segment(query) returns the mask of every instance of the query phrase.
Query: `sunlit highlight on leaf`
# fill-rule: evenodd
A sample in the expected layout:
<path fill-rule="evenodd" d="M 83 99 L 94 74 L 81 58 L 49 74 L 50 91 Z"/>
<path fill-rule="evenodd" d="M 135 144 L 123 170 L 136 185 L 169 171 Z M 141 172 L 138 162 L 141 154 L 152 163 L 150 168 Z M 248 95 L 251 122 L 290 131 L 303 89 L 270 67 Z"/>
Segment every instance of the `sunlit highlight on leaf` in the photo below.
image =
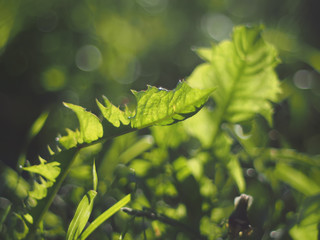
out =
<path fill-rule="evenodd" d="M 104 102 L 105 106 L 103 105 L 97 100 L 97 104 L 105 119 L 107 119 L 110 123 L 116 127 L 120 127 L 121 124 L 128 125 L 130 122 L 129 116 L 130 117 L 128 110 L 124 112 L 125 111 L 122 111 L 118 108 L 113 105 L 106 97 L 103 97 Z"/>
<path fill-rule="evenodd" d="M 59 174 L 60 172 L 60 163 L 55 161 L 47 163 L 48 162 L 40 157 L 39 156 L 40 162 L 40 164 L 39 165 L 35 165 L 28 167 L 24 167 L 23 170 L 31 172 L 36 173 L 44 177 L 50 181 L 55 182 L 55 180 Z"/>
<path fill-rule="evenodd" d="M 80 144 L 86 142 L 84 143 L 89 143 L 98 139 L 103 136 L 103 129 L 99 119 L 93 114 L 89 112 L 88 112 L 83 108 L 79 106 L 72 104 L 68 103 L 64 103 L 65 106 L 69 108 L 75 112 L 78 118 L 80 125 L 80 138 L 78 137 L 77 139 Z"/>
<path fill-rule="evenodd" d="M 97 104 L 103 116 L 112 126 L 107 126 L 105 130 L 110 130 L 110 132 L 104 132 L 101 122 L 95 115 L 76 105 L 68 103 L 64 103 L 65 106 L 73 110 L 76 114 L 80 123 L 80 131 L 67 129 L 67 136 L 60 137 L 59 141 L 61 145 L 68 149 L 84 143 L 90 143 L 94 141 L 112 136 L 112 130 L 117 129 L 119 135 L 129 132 L 133 130 L 140 129 L 155 125 L 169 125 L 186 119 L 197 113 L 204 105 L 208 99 L 209 95 L 213 92 L 213 88 L 208 88 L 204 90 L 190 88 L 186 82 L 179 82 L 176 88 L 171 90 L 149 86 L 147 90 L 143 91 L 132 91 L 137 101 L 136 109 L 131 112 L 126 108 L 124 112 L 113 105 L 108 99 L 104 97 L 104 105 L 97 100 Z"/>
<path fill-rule="evenodd" d="M 138 92 L 133 91 L 137 101 L 137 107 L 135 116 L 131 120 L 131 126 L 138 129 L 154 125 L 169 125 L 185 119 L 192 116 L 200 110 L 213 90 L 213 88 L 205 89 L 207 90 L 194 89 L 190 87 L 184 82 L 179 82 L 177 86 L 174 90 L 170 91 L 161 88 L 161 89 L 155 87 L 149 86 L 147 90 Z"/>

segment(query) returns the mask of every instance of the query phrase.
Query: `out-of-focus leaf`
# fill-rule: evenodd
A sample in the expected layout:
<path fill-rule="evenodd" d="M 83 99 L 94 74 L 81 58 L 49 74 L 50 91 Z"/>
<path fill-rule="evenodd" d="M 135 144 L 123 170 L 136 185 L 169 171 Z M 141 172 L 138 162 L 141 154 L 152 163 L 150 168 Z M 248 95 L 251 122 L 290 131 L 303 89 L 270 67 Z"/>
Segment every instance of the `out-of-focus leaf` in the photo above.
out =
<path fill-rule="evenodd" d="M 244 178 L 242 169 L 237 157 L 236 156 L 232 156 L 227 165 L 229 172 L 235 181 L 238 187 L 240 193 L 242 193 L 244 192 L 246 187 L 245 180 Z"/>
<path fill-rule="evenodd" d="M 74 240 L 78 239 L 78 238 L 82 232 L 85 226 L 86 225 L 92 211 L 94 200 L 97 194 L 97 192 L 93 190 L 91 190 L 87 192 L 87 193 L 82 199 L 79 204 L 77 208 L 76 212 L 69 226 L 66 238 L 68 240 Z"/>
<path fill-rule="evenodd" d="M 24 148 L 24 150 L 22 150 L 18 159 L 17 166 L 24 166 L 26 161 L 26 157 L 27 147 L 32 139 L 40 132 L 44 125 L 48 117 L 49 113 L 46 111 L 45 111 L 35 120 L 28 133 Z"/>
<path fill-rule="evenodd" d="M 298 152 L 292 149 L 287 149 L 284 148 L 280 149 L 272 149 L 270 150 L 270 154 L 272 158 L 273 159 L 280 162 L 292 163 L 299 164 L 306 164 L 312 167 L 312 166 L 316 166 L 319 170 L 320 172 L 320 160 L 319 156 L 312 156 L 312 157 L 302 153 L 298 153 Z"/>
<path fill-rule="evenodd" d="M 298 219 L 297 223 L 291 228 L 289 232 L 291 236 L 294 240 L 303 239 L 318 239 L 319 233 L 318 225 L 320 221 L 320 207 L 319 203 L 320 197 L 320 193 L 317 195 L 306 198 L 300 208 Z"/>
<path fill-rule="evenodd" d="M 176 175 L 177 180 L 181 182 L 182 182 L 191 175 L 198 181 L 202 178 L 204 174 L 202 173 L 204 172 L 203 165 L 207 160 L 207 156 L 204 154 L 199 154 L 193 158 L 189 159 L 185 159 L 187 158 L 181 156 L 174 161 L 172 165 Z"/>
<path fill-rule="evenodd" d="M 11 33 L 13 32 L 17 16 L 20 6 L 20 2 L 18 1 L 8 1 L 4 2 L 0 2 L 0 15 L 2 16 L 0 20 L 0 50 L 5 46 L 10 38 L 13 34 Z"/>
<path fill-rule="evenodd" d="M 284 182 L 307 196 L 309 196 L 320 193 L 320 186 L 307 176 L 300 171 L 297 170 L 287 165 L 282 163 L 278 163 L 274 172 L 274 176 L 278 179 Z"/>
<path fill-rule="evenodd" d="M 216 114 L 218 114 L 218 122 L 226 121 L 234 123 L 249 120 L 256 114 L 262 114 L 271 125 L 271 121 L 272 110 L 270 101 L 277 101 L 277 94 L 280 92 L 279 81 L 275 73 L 274 68 L 279 62 L 276 49 L 271 45 L 265 42 L 261 36 L 262 26 L 251 28 L 242 26 L 234 28 L 233 36 L 231 41 L 225 41 L 212 48 L 212 55 L 202 49 L 200 50 L 199 55 L 204 56 L 210 62 L 199 66 L 195 70 L 187 81 L 193 86 L 204 88 L 217 87 L 214 95 L 214 99 L 217 104 Z"/>
<path fill-rule="evenodd" d="M 198 113 L 198 114 L 193 117 L 188 119 L 184 122 L 183 123 L 183 127 L 184 125 L 186 131 L 193 136 L 199 139 L 204 148 L 208 147 L 212 144 L 212 140 L 216 131 L 217 126 L 213 122 L 212 118 L 212 114 L 208 109 L 204 108 Z"/>
<path fill-rule="evenodd" d="M 182 142 L 186 141 L 189 137 L 183 126 L 183 125 L 178 123 L 173 125 L 167 126 L 155 126 L 151 128 L 152 135 L 154 138 L 157 145 L 164 147 L 168 147 L 175 148 L 179 146 Z M 185 121 L 185 122 L 190 120 L 194 118 L 192 117 Z M 201 109 L 197 115 L 201 113 L 202 111 Z"/>
<path fill-rule="evenodd" d="M 130 168 L 134 169 L 135 173 L 139 176 L 144 176 L 149 170 L 152 166 L 152 163 L 153 162 L 142 159 L 136 159 L 130 163 Z"/>
<path fill-rule="evenodd" d="M 190 170 L 196 180 L 199 181 L 203 175 L 203 167 L 201 161 L 197 158 L 193 158 L 195 159 L 189 159 L 187 163 Z"/>
<path fill-rule="evenodd" d="M 30 130 L 28 135 L 29 139 L 37 135 L 40 131 L 44 125 L 48 117 L 49 113 L 49 112 L 46 111 L 42 113 L 36 120 L 33 124 Z"/>
<path fill-rule="evenodd" d="M 212 147 L 215 157 L 226 164 L 229 172 L 236 182 L 240 192 L 244 191 L 246 187 L 241 167 L 236 156 L 231 155 L 231 146 L 233 141 L 230 137 L 228 133 L 232 133 L 229 128 L 231 124 L 247 122 L 253 119 L 256 114 L 260 114 L 272 125 L 272 107 L 271 102 L 275 102 L 279 99 L 277 97 L 280 92 L 280 84 L 274 69 L 279 62 L 276 49 L 271 45 L 264 41 L 261 35 L 262 31 L 262 26 L 252 27 L 252 28 L 240 26 L 234 28 L 233 35 L 231 40 L 224 41 L 217 45 L 207 49 L 202 48 L 198 50 L 198 55 L 206 61 L 195 69 L 187 81 L 192 87 L 203 88 L 218 87 L 213 94 L 214 105 L 213 110 L 209 109 L 204 109 L 194 117 L 183 123 L 187 131 L 192 135 L 198 138 L 204 147 Z"/>
<path fill-rule="evenodd" d="M 14 239 L 25 239 L 26 235 L 28 234 L 29 230 L 27 223 L 32 223 L 32 217 L 28 214 L 23 215 L 15 214 L 15 217 L 18 223 L 19 227 L 16 229 L 14 229 Z"/>
<path fill-rule="evenodd" d="M 81 164 L 83 165 L 78 165 L 74 164 L 76 165 L 71 168 L 73 169 L 70 169 L 69 176 L 73 178 L 75 180 L 80 184 L 80 182 L 86 182 L 92 180 L 92 167 L 89 165 Z"/>
<path fill-rule="evenodd" d="M 105 186 L 114 179 L 113 171 L 119 163 L 118 160 L 119 156 L 138 141 L 137 135 L 136 132 L 133 132 L 128 134 L 120 136 L 114 139 L 111 144 L 110 149 L 100 160 L 99 164 L 99 168 L 97 169 L 99 178 L 100 180 L 99 188 L 99 192 L 101 192 L 101 185 Z"/>
<path fill-rule="evenodd" d="M 214 148 L 213 150 L 215 155 L 219 160 L 224 161 L 227 163 L 230 157 L 232 140 L 226 132 L 220 131 L 217 135 L 214 142 Z"/>
<path fill-rule="evenodd" d="M 206 48 L 202 47 L 204 48 L 197 48 L 196 51 L 199 57 L 200 57 L 206 61 L 211 62 L 212 60 L 212 56 L 213 52 L 212 52 L 211 48 Z"/>
<path fill-rule="evenodd" d="M 315 213 L 310 215 L 301 222 L 293 226 L 295 227 L 291 228 L 289 232 L 291 237 L 295 240 L 305 239 L 312 240 L 317 240 L 319 235 L 318 234 L 319 228 L 318 230 L 319 218 L 319 214 L 317 213 Z"/>
<path fill-rule="evenodd" d="M 308 197 L 303 201 L 303 203 L 300 208 L 299 214 L 298 223 L 309 216 L 309 215 L 316 214 L 317 214 L 318 218 L 317 222 L 319 222 L 320 220 L 320 204 L 319 206 L 320 198 L 320 193 L 314 196 Z"/>
<path fill-rule="evenodd" d="M 12 204 L 8 199 L 0 197 L 0 233 L 1 233 L 4 221 L 5 221 L 11 209 Z"/>
<path fill-rule="evenodd" d="M 187 160 L 186 158 L 181 156 L 173 162 L 173 167 L 176 173 L 176 177 L 178 181 L 183 182 L 188 176 L 192 174 L 192 173 L 188 165 Z"/>
<path fill-rule="evenodd" d="M 250 131 L 244 133 L 244 128 L 245 128 L 244 124 L 236 124 L 229 127 L 229 129 L 232 133 L 233 136 L 235 136 L 241 145 L 245 150 L 247 152 L 252 156 L 258 156 L 262 150 L 263 152 L 265 147 L 268 145 L 269 137 L 266 133 L 267 129 L 266 128 L 267 126 L 257 119 L 254 119 L 254 120 L 246 122 L 250 127 Z"/>
<path fill-rule="evenodd" d="M 18 198 L 16 199 L 11 199 L 11 201 L 15 200 L 19 201 L 22 199 L 26 198 L 28 194 L 28 189 L 29 191 L 30 187 L 28 183 L 25 179 L 18 175 L 18 173 L 11 168 L 0 162 L 0 180 L 3 186 L 2 191 L 5 192 L 9 192 L 11 196 L 14 196 Z"/>
<path fill-rule="evenodd" d="M 126 164 L 127 163 L 131 160 L 143 153 L 149 149 L 154 145 L 154 141 L 152 136 L 148 135 L 147 135 L 138 140 L 137 142 L 130 147 L 128 148 L 119 156 L 118 161 L 119 162 Z"/>
<path fill-rule="evenodd" d="M 131 201 L 131 194 L 129 194 L 127 195 L 115 204 L 110 208 L 103 213 L 92 222 L 81 235 L 80 238 L 82 240 L 86 239 L 91 233 L 105 221 L 108 219 L 123 207 L 128 203 Z"/>
<path fill-rule="evenodd" d="M 35 165 L 28 167 L 24 167 L 23 170 L 31 172 L 36 173 L 44 177 L 50 181 L 55 182 L 55 180 L 59 174 L 60 172 L 60 163 L 55 161 L 54 161 L 47 163 L 47 161 L 40 157 L 39 156 L 40 163 L 39 165 Z"/>

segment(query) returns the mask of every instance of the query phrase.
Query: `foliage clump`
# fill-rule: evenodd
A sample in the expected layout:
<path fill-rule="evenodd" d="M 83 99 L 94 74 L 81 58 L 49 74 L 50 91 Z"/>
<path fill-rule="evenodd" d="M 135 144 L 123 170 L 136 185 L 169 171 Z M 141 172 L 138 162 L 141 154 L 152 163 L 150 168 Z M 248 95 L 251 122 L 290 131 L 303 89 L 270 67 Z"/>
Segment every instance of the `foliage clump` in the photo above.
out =
<path fill-rule="evenodd" d="M 31 185 L 15 172 L 4 169 L 3 180 L 14 194 L 10 178 L 17 181 L 15 188 L 24 189 L 24 194 L 16 197 L 24 200 L 24 211 L 12 206 L 11 202 L 7 204 L 1 222 L 1 234 L 8 239 L 47 239 L 65 236 L 69 239 L 85 239 L 92 234 L 93 238 L 122 238 L 135 239 L 144 237 L 151 239 L 224 239 L 233 238 L 260 239 L 274 229 L 283 238 L 299 239 L 303 236 L 309 239 L 316 239 L 319 220 L 319 159 L 284 148 L 275 149 L 270 147 L 267 135 L 272 128 L 274 104 L 278 102 L 281 89 L 275 68 L 279 62 L 277 49 L 262 38 L 262 26 L 251 27 L 239 26 L 234 28 L 232 38 L 210 48 L 200 48 L 195 51 L 204 60 L 185 81 L 179 82 L 176 88 L 171 90 L 150 86 L 144 91 L 133 91 L 136 101 L 136 107 L 122 110 L 114 106 L 105 96 L 102 103 L 96 100 L 101 115 L 96 115 L 75 104 L 63 103 L 77 115 L 79 127 L 74 130 L 67 129 L 65 136 L 59 137 L 57 146 L 50 148 L 51 158 L 48 162 L 40 157 L 40 164 L 22 167 L 30 174 Z M 299 201 L 300 207 L 291 210 L 288 204 L 293 201 Z M 239 194 L 241 204 L 234 207 L 233 200 Z M 62 196 L 68 199 L 67 207 L 59 202 Z M 245 227 L 239 227 L 239 219 L 245 219 Z M 73 216 L 65 223 L 66 212 Z M 254 203 L 248 211 L 249 202 L 253 196 Z M 69 206 L 73 206 L 75 210 L 70 213 Z M 146 129 L 142 134 L 135 130 Z M 22 229 L 15 228 L 21 223 Z M 229 226 L 224 223 L 229 219 Z M 65 211 L 59 212 L 59 207 Z M 105 221 L 112 217 L 112 221 Z"/>

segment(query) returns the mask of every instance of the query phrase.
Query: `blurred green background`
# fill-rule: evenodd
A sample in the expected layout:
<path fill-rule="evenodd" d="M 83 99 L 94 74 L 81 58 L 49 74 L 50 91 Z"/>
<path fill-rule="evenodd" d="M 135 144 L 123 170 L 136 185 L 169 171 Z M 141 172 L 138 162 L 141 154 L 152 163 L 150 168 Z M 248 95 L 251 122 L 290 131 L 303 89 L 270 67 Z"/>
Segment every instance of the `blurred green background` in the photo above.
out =
<path fill-rule="evenodd" d="M 320 113 L 320 13 L 320 2 L 316 0 L 285 0 L 281 1 L 269 0 L 199 0 L 195 1 L 159 0 L 87 0 L 59 0 L 51 1 L 29 0 L 0 0 L 0 101 L 1 113 L 0 124 L 3 136 L 0 147 L 0 160 L 15 169 L 20 154 L 26 151 L 27 159 L 34 163 L 39 154 L 44 157 L 48 156 L 47 145 L 54 143 L 58 132 L 64 134 L 64 129 L 68 127 L 74 129 L 76 120 L 72 114 L 61 105 L 63 101 L 80 105 L 94 112 L 98 112 L 95 100 L 105 94 L 115 105 L 134 104 L 130 89 L 144 90 L 147 84 L 164 87 L 170 89 L 174 88 L 179 80 L 188 76 L 202 60 L 191 50 L 195 47 L 210 46 L 230 37 L 233 26 L 244 24 L 250 25 L 263 23 L 266 27 L 263 38 L 275 45 L 279 50 L 282 63 L 276 68 L 283 87 L 282 101 L 275 106 L 274 129 L 268 133 L 273 147 L 289 147 L 306 154 L 320 154 L 320 131 L 319 127 Z M 28 132 L 35 120 L 45 111 L 49 111 L 49 118 L 39 135 L 28 143 Z M 125 142 L 133 144 L 129 135 Z"/>
<path fill-rule="evenodd" d="M 189 75 L 197 64 L 201 61 L 192 50 L 193 47 L 208 46 L 229 37 L 232 27 L 239 24 L 253 24 L 262 23 L 266 25 L 265 38 L 279 47 L 282 63 L 278 68 L 279 77 L 285 82 L 284 101 L 277 108 L 275 127 L 285 136 L 289 145 L 303 152 L 319 153 L 320 132 L 318 123 L 320 107 L 319 101 L 320 87 L 320 53 L 319 4 L 318 0 L 294 0 L 278 1 L 272 0 L 240 1 L 234 0 L 222 1 L 218 0 L 180 1 L 169 0 L 99 1 L 58 0 L 54 1 L 18 0 L 7 1 L 3 0 L 0 4 L 0 70 L 1 88 L 0 92 L 2 140 L 1 147 L 1 160 L 13 167 L 24 144 L 28 130 L 36 118 L 44 111 L 50 110 L 49 121 L 42 132 L 32 143 L 27 156 L 31 159 L 43 151 L 46 144 L 54 141 L 57 132 L 61 132 L 72 123 L 68 114 L 61 106 L 62 101 L 78 104 L 94 111 L 96 109 L 95 98 L 105 95 L 116 105 L 132 102 L 129 89 L 143 90 L 147 84 L 165 87 L 170 89 L 174 88 L 178 81 Z"/>

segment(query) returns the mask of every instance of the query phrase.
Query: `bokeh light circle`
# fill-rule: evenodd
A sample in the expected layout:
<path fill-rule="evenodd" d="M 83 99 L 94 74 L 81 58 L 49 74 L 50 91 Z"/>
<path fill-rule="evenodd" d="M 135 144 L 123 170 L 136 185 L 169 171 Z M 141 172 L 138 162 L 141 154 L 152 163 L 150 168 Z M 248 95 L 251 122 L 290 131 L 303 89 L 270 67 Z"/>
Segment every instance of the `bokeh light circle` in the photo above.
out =
<path fill-rule="evenodd" d="M 102 62 L 102 55 L 100 51 L 96 46 L 92 45 L 86 45 L 82 47 L 77 51 L 75 59 L 76 65 L 80 70 L 90 72 L 88 71 L 93 71 L 99 68 Z"/>

